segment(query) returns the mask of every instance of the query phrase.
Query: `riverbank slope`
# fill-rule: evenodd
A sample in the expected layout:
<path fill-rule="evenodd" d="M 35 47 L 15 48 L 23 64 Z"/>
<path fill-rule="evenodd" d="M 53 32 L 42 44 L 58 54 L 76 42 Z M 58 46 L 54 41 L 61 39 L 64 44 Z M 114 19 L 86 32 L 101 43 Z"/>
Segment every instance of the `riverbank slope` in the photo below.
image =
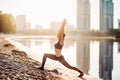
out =
<path fill-rule="evenodd" d="M 9 42 L 3 39 L 1 40 L 0 41 L 0 80 L 64 80 L 59 76 L 59 72 L 58 74 L 57 70 L 50 71 L 48 70 L 43 71 L 36 68 L 36 66 L 38 66 L 41 64 L 37 61 L 32 59 L 27 56 L 26 52 L 22 51 L 21 51 L 16 47 Z"/>

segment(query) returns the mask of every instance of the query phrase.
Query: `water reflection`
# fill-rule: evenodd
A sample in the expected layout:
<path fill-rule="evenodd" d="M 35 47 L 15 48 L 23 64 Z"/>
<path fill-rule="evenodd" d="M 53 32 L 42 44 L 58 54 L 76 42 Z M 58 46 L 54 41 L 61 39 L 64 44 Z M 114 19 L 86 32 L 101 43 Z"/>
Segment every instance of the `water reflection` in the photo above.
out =
<path fill-rule="evenodd" d="M 105 80 L 111 80 L 112 79 L 112 75 L 113 63 L 113 41 L 101 41 L 100 44 L 100 49 L 99 53 L 100 51 L 99 58 L 99 77 Z"/>
<path fill-rule="evenodd" d="M 118 60 L 120 57 L 120 55 L 118 54 L 120 50 L 120 43 L 118 39 L 118 41 L 110 40 L 104 40 L 96 41 L 98 40 L 93 41 L 84 39 L 66 39 L 65 41 L 65 45 L 63 49 L 63 51 L 65 58 L 71 65 L 76 66 L 80 69 L 86 73 L 98 78 L 105 80 L 119 80 L 120 78 L 118 74 L 120 74 L 119 68 L 120 68 L 119 60 Z M 34 47 L 34 50 L 39 52 L 40 53 L 44 54 L 46 52 L 54 53 L 54 46 L 53 46 L 56 40 L 53 38 L 45 39 L 14 39 L 27 46 L 31 48 L 32 50 Z M 117 43 L 118 45 L 114 44 Z M 116 50 L 117 48 L 117 52 Z M 117 75 L 114 75 L 115 74 Z"/>
<path fill-rule="evenodd" d="M 90 67 L 90 44 L 89 40 L 77 40 L 77 49 L 76 47 L 77 51 L 76 49 L 77 53 L 76 58 L 77 62 L 77 66 L 79 69 L 83 69 L 81 70 L 88 74 Z"/>
<path fill-rule="evenodd" d="M 120 42 L 118 42 L 118 53 L 120 53 Z"/>

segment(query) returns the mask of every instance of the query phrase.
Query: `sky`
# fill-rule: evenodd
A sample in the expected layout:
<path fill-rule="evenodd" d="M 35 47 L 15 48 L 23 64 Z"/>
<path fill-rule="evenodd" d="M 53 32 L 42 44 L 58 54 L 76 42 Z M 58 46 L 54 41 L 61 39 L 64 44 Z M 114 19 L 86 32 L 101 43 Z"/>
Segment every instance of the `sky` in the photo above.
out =
<path fill-rule="evenodd" d="M 76 26 L 76 16 L 77 0 L 0 0 L 0 10 L 6 13 L 10 13 L 14 15 L 14 17 L 17 15 L 26 15 L 27 18 L 27 22 L 30 22 L 33 29 L 34 27 L 34 26 L 38 24 L 43 26 L 44 28 L 48 28 L 50 27 L 50 23 L 53 21 L 61 21 L 65 18 L 67 18 L 67 22 L 70 24 L 74 24 L 75 28 Z M 90 24 L 91 29 L 95 29 L 95 30 L 99 29 L 99 0 L 90 0 L 91 6 L 91 26 Z M 120 7 L 119 3 L 120 5 L 120 0 L 113 0 L 114 4 L 114 24 L 115 22 L 114 26 L 117 27 L 117 19 L 120 18 L 120 10 L 118 8 Z"/>

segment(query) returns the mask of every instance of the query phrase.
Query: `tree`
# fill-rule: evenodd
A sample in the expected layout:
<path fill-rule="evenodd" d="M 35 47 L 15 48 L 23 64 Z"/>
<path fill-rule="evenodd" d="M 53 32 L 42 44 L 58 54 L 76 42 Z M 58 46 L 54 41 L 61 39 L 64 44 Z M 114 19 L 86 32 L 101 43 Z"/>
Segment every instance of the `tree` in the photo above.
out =
<path fill-rule="evenodd" d="M 16 33 L 16 23 L 14 18 L 11 14 L 7 14 L 0 12 L 0 32 L 10 34 Z"/>

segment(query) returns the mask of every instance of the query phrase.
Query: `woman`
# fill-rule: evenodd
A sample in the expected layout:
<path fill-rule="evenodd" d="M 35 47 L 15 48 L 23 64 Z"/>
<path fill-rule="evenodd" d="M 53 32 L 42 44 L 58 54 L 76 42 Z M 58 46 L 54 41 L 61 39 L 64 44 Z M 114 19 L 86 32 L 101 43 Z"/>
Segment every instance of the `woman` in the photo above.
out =
<path fill-rule="evenodd" d="M 38 69 L 44 70 L 44 66 L 46 61 L 46 58 L 50 58 L 50 59 L 59 61 L 61 63 L 66 67 L 73 70 L 77 71 L 81 74 L 77 77 L 81 77 L 85 74 L 77 68 L 72 66 L 68 64 L 61 53 L 62 48 L 64 44 L 64 40 L 65 36 L 64 29 L 66 23 L 66 19 L 63 20 L 63 21 L 60 29 L 57 36 L 58 40 L 58 42 L 54 45 L 55 47 L 55 55 L 53 54 L 44 54 L 43 59 L 42 66 Z"/>

